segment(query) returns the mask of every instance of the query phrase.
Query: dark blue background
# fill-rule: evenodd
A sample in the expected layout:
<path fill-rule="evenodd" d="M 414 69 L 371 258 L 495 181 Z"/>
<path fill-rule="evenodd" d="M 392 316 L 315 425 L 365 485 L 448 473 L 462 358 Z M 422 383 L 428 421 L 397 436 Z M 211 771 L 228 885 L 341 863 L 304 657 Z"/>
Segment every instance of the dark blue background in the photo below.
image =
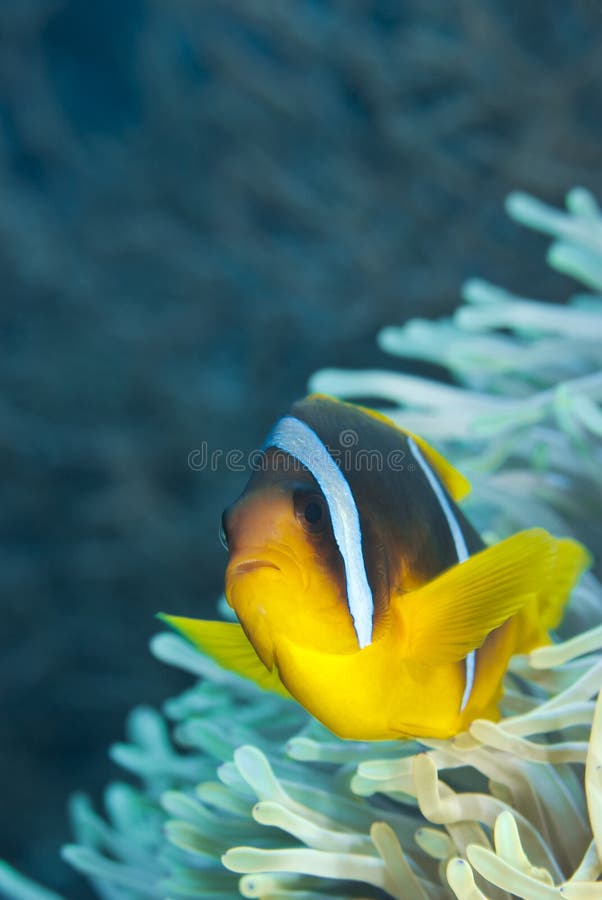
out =
<path fill-rule="evenodd" d="M 137 702 L 158 703 L 185 682 L 150 659 L 147 647 L 157 609 L 192 614 L 210 610 L 221 587 L 225 559 L 216 538 L 220 511 L 243 487 L 240 473 L 190 471 L 186 456 L 205 439 L 211 449 L 253 448 L 289 402 L 304 393 L 307 376 L 320 365 L 387 366 L 373 344 L 378 327 L 419 315 L 436 316 L 455 307 L 463 277 L 479 273 L 532 296 L 565 297 L 569 286 L 543 269 L 543 239 L 521 233 L 503 217 L 502 198 L 512 188 L 527 189 L 554 203 L 576 182 L 602 193 L 600 125 L 602 8 L 598 2 L 499 0 L 330 0 L 4 0 L 0 5 L 0 264 L 2 348 L 0 355 L 1 562 L 0 743 L 0 855 L 71 896 L 84 895 L 84 887 L 58 859 L 58 845 L 68 837 L 65 797 L 76 788 L 98 789 L 117 773 L 106 758 L 107 744 L 121 736 L 124 713 Z"/>

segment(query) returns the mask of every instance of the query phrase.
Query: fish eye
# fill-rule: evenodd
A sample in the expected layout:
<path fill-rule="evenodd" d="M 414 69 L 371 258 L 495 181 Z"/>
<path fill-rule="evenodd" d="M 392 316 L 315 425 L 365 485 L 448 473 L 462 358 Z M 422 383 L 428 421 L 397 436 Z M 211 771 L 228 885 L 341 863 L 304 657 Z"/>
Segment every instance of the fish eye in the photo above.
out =
<path fill-rule="evenodd" d="M 219 539 L 224 548 L 229 551 L 229 542 L 225 523 L 225 519 L 226 513 L 224 512 L 221 518 L 219 530 Z"/>
<path fill-rule="evenodd" d="M 319 494 L 313 492 L 301 491 L 297 491 L 294 495 L 294 507 L 297 520 L 306 532 L 314 534 L 322 532 L 327 526 L 329 520 L 327 506 L 324 498 Z"/>

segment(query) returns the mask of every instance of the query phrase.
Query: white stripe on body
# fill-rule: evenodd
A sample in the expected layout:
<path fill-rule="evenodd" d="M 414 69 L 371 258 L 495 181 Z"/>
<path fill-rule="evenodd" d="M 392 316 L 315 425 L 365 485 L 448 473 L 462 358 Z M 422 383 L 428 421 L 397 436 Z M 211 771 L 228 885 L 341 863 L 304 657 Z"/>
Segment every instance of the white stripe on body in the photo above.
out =
<path fill-rule="evenodd" d="M 319 437 L 307 424 L 292 416 L 285 416 L 277 422 L 262 448 L 275 447 L 293 456 L 307 468 L 316 480 L 328 504 L 334 535 L 343 559 L 345 569 L 348 603 L 360 649 L 372 643 L 373 598 L 366 574 L 362 550 L 361 528 L 356 504 L 348 482 Z"/>
<path fill-rule="evenodd" d="M 442 509 L 453 539 L 458 562 L 464 562 L 469 556 L 468 548 L 459 524 L 452 510 L 447 496 L 413 438 L 408 438 L 408 443 L 411 451 L 428 481 Z M 462 698 L 460 711 L 464 710 L 470 698 L 474 683 L 475 671 L 476 651 L 472 650 L 465 658 L 465 687 Z"/>

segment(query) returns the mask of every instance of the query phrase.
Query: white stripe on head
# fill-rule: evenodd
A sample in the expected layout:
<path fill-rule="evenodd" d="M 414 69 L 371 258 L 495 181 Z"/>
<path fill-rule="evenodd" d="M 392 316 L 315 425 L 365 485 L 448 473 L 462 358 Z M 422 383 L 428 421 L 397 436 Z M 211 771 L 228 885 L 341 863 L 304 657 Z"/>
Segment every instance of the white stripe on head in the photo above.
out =
<path fill-rule="evenodd" d="M 314 477 L 328 504 L 334 535 L 344 562 L 348 603 L 360 649 L 370 644 L 372 639 L 373 598 L 366 574 L 362 550 L 361 531 L 357 507 L 347 480 L 319 437 L 307 424 L 292 416 L 285 416 L 277 422 L 262 448 L 274 447 L 288 453 L 304 465 Z"/>
<path fill-rule="evenodd" d="M 468 548 L 459 524 L 451 508 L 447 495 L 415 442 L 412 438 L 408 438 L 409 447 L 433 491 L 443 512 L 453 540 L 458 562 L 464 562 L 469 556 Z M 461 703 L 460 711 L 464 710 L 470 697 L 474 683 L 476 654 L 473 649 L 465 658 L 465 687 Z"/>

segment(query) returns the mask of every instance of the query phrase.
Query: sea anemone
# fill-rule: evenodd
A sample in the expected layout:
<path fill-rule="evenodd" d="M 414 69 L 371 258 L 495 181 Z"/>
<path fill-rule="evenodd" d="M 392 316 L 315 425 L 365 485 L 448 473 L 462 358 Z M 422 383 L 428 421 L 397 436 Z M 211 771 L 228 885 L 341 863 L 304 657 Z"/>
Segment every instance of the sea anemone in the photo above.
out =
<path fill-rule="evenodd" d="M 105 795 L 106 820 L 80 795 L 71 802 L 76 843 L 64 849 L 64 858 L 89 877 L 99 896 L 112 900 L 148 897 L 254 897 L 269 900 L 390 896 L 400 900 L 509 898 L 591 900 L 602 897 L 602 700 L 596 700 L 602 681 L 602 588 L 590 572 L 575 589 L 556 643 L 511 660 L 498 723 L 479 719 L 455 739 L 414 742 L 355 742 L 338 740 L 299 707 L 221 669 L 177 636 L 160 633 L 151 644 L 155 656 L 199 678 L 188 691 L 165 704 L 164 714 L 140 707 L 129 716 L 127 742 L 111 748 L 112 759 L 137 778 L 138 785 L 111 784 Z M 511 194 L 506 205 L 512 218 L 553 236 L 548 262 L 589 288 L 561 306 L 520 298 L 482 281 L 471 280 L 464 288 L 464 303 L 450 320 L 416 321 L 382 330 L 378 342 L 387 353 L 444 365 L 451 376 L 446 383 L 396 371 L 320 371 L 312 379 L 311 388 L 349 398 L 370 398 L 386 405 L 388 415 L 434 443 L 471 478 L 474 488 L 465 508 L 488 542 L 498 540 L 519 528 L 541 525 L 557 534 L 578 536 L 594 551 L 600 540 L 602 448 L 602 215 L 592 195 L 577 188 L 567 196 L 567 212 L 556 211 L 525 195 Z M 0 871 L 0 887 L 9 897 L 48 900 L 52 895 L 5 868 Z"/>

